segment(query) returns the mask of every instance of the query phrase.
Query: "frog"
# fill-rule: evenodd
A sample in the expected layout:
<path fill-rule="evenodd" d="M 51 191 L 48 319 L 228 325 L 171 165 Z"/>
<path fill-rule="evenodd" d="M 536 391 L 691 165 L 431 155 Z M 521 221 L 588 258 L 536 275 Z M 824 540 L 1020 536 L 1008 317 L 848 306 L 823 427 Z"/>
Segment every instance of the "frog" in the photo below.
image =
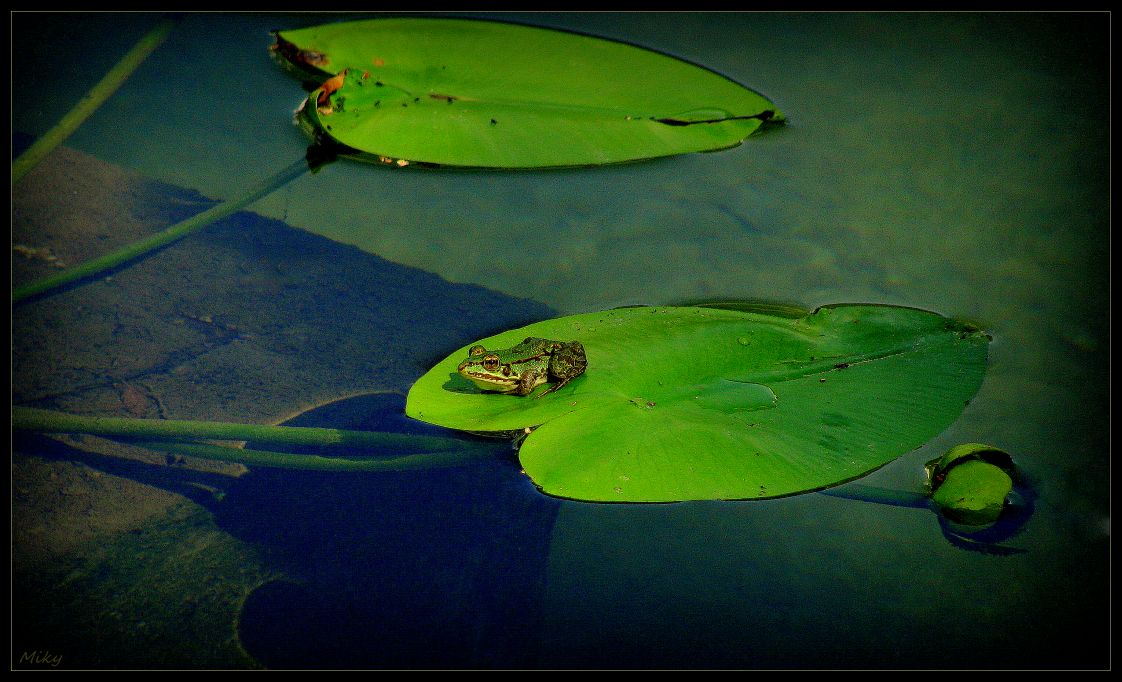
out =
<path fill-rule="evenodd" d="M 483 390 L 527 397 L 542 383 L 555 382 L 550 388 L 535 397 L 540 398 L 561 388 L 586 371 L 587 359 L 583 345 L 578 341 L 566 342 L 534 337 L 528 337 L 520 343 L 508 349 L 487 350 L 483 345 L 474 345 L 469 349 L 468 357 L 457 366 L 458 372 Z"/>

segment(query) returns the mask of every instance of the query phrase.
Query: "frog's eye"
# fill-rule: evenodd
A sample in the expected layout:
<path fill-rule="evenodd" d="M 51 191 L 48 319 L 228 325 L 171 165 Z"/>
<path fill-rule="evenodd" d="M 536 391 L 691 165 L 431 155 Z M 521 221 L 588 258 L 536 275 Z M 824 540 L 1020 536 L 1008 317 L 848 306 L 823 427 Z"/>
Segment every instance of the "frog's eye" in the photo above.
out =
<path fill-rule="evenodd" d="M 495 371 L 499 366 L 499 359 L 497 355 L 489 355 L 483 358 L 482 364 L 484 368 L 489 371 Z"/>
<path fill-rule="evenodd" d="M 481 345 L 475 345 L 469 349 L 469 356 L 478 356 L 483 354 L 486 352 L 484 347 Z"/>

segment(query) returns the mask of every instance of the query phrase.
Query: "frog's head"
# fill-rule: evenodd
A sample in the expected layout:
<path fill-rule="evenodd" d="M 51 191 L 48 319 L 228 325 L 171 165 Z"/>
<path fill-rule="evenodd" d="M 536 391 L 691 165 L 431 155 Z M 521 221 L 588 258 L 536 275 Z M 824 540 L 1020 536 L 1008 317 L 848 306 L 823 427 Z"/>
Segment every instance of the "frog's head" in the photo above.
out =
<path fill-rule="evenodd" d="M 457 369 L 460 374 L 471 381 L 480 388 L 484 390 L 508 392 L 518 387 L 519 377 L 511 368 L 510 363 L 505 361 L 500 352 L 496 351 L 488 351 L 481 345 L 476 345 L 470 348 L 468 357 L 459 364 Z"/>

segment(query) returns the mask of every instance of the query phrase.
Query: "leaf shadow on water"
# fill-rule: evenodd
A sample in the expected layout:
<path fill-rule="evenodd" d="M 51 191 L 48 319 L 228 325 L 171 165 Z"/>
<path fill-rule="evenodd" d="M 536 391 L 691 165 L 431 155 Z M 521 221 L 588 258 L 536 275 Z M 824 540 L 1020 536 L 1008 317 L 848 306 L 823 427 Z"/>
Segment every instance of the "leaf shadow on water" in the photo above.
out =
<path fill-rule="evenodd" d="M 239 625 L 242 644 L 255 658 L 270 667 L 525 667 L 534 665 L 550 539 L 560 502 L 540 494 L 519 471 L 513 452 L 509 456 L 468 466 L 434 470 L 365 474 L 257 470 L 235 482 L 217 513 L 219 526 L 267 551 L 294 579 L 266 584 L 248 597 Z M 381 394 L 354 397 L 304 413 L 286 424 L 415 433 L 441 431 L 404 418 L 402 396 Z"/>
<path fill-rule="evenodd" d="M 254 470 L 237 480 L 230 471 L 210 472 L 150 453 L 139 462 L 114 457 L 122 448 L 102 439 L 72 439 L 65 445 L 44 437 L 21 437 L 14 445 L 14 471 L 42 476 L 58 468 L 65 472 L 61 480 L 36 480 L 30 490 L 63 488 L 61 496 L 87 495 L 99 518 L 120 525 L 127 500 L 115 490 L 61 485 L 67 480 L 114 479 L 150 503 L 186 506 L 225 539 L 262 556 L 266 574 L 286 576 L 252 593 L 239 620 L 236 600 L 216 606 L 206 636 L 185 629 L 170 607 L 220 583 L 256 584 L 233 574 L 205 574 L 207 563 L 182 568 L 193 575 L 203 571 L 208 584 L 181 583 L 182 571 L 147 573 L 141 592 L 171 595 L 165 607 L 136 606 L 106 593 L 104 606 L 90 606 L 92 595 L 112 588 L 96 579 L 67 586 L 67 600 L 44 610 L 65 574 L 20 578 L 28 587 L 13 612 L 23 631 L 43 635 L 39 642 L 66 642 L 68 667 L 226 666 L 246 664 L 201 647 L 237 618 L 250 652 L 269 667 L 523 667 L 532 665 L 550 535 L 559 503 L 536 492 L 512 458 L 452 469 L 365 475 Z M 461 340 L 554 314 L 546 306 L 394 263 L 252 213 L 241 212 L 106 279 L 13 310 L 13 403 L 85 414 L 263 423 L 333 398 L 381 392 L 345 423 L 380 429 L 371 415 L 402 413 L 400 390 Z M 153 231 L 206 200 L 180 189 L 148 181 L 66 148 L 59 148 L 13 191 L 13 239 L 60 255 L 104 249 Z M 139 560 L 109 549 L 129 533 L 88 524 L 99 540 L 73 549 L 76 561 L 124 574 Z M 53 500 L 36 497 L 12 510 L 16 526 L 65 533 L 55 522 Z M 145 564 L 178 558 L 197 538 L 197 525 L 173 527 Z M 146 649 L 136 643 L 134 630 L 106 627 L 110 610 L 146 624 Z M 49 271 L 49 263 L 17 258 L 16 284 Z M 60 207 L 62 192 L 73 200 Z"/>

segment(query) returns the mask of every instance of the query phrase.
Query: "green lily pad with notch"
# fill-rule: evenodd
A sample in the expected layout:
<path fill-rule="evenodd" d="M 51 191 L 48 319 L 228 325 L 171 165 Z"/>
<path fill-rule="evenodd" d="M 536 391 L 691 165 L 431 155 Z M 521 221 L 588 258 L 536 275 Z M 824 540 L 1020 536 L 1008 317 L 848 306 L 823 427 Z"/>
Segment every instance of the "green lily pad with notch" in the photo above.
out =
<path fill-rule="evenodd" d="M 986 525 L 997 521 L 1005 507 L 1007 498 L 1013 488 L 1016 471 L 1012 458 L 1007 452 L 995 447 L 978 443 L 967 443 L 953 447 L 940 458 L 928 462 L 926 466 L 932 491 L 932 500 L 947 518 L 968 525 Z"/>
<path fill-rule="evenodd" d="M 424 422 L 472 432 L 508 433 L 533 429 L 522 444 L 518 456 L 526 473 L 546 494 L 578 500 L 632 502 L 772 498 L 822 489 L 861 477 L 928 441 L 955 420 L 978 389 L 985 374 L 989 337 L 972 325 L 917 309 L 872 305 L 825 306 L 800 317 L 701 307 L 626 308 L 546 320 L 464 345 L 421 377 L 409 391 L 405 413 Z M 455 368 L 477 342 L 490 349 L 510 347 L 530 336 L 583 343 L 588 359 L 588 370 L 558 390 L 543 396 L 546 386 L 525 397 L 482 391 L 458 374 Z"/>
<path fill-rule="evenodd" d="M 314 90 L 302 108 L 300 120 L 312 135 L 324 135 L 367 159 L 400 165 L 419 163 L 440 166 L 507 169 L 602 165 L 726 148 L 737 145 L 766 123 L 783 121 L 783 115 L 767 98 L 713 71 L 661 53 L 598 37 L 516 24 L 466 19 L 424 18 L 387 18 L 335 23 L 277 33 L 273 52 L 305 73 L 319 74 L 330 86 Z"/>

